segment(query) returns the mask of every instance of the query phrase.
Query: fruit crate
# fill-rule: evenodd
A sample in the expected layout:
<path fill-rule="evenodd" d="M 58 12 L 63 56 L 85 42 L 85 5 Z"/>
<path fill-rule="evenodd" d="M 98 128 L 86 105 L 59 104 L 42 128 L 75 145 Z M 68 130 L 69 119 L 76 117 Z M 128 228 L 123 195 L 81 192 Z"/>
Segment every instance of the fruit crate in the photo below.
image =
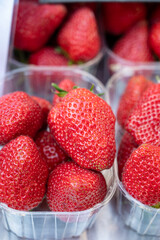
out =
<path fill-rule="evenodd" d="M 80 240 L 109 240 L 111 235 L 113 239 L 114 240 L 128 240 L 128 238 L 135 240 L 139 240 L 138 239 L 142 240 L 146 239 L 147 240 L 158 240 L 159 238 L 147 236 L 143 236 L 139 235 L 134 231 L 127 227 L 126 226 L 123 222 L 121 218 L 117 213 L 117 205 L 116 201 L 117 199 L 117 195 L 116 195 L 112 198 L 111 202 L 109 202 L 107 206 L 105 206 L 98 216 L 96 221 L 93 225 L 91 229 L 89 229 L 83 233 L 80 237 L 76 237 L 73 239 Z M 1 218 L 0 219 L 0 238 L 3 240 L 18 240 L 23 239 L 18 237 L 13 233 L 11 232 L 6 230 L 3 226 L 2 222 L 2 218 Z M 129 63 L 122 60 L 122 65 L 119 67 L 125 66 L 135 66 L 135 64 Z M 13 61 L 13 63 L 11 60 L 11 65 L 17 68 L 18 67 L 24 67 L 24 65 L 18 65 L 18 63 Z M 126 69 L 126 76 L 129 76 L 132 72 L 133 74 L 133 69 L 130 70 L 130 67 Z M 122 89 L 118 88 L 116 95 L 119 96 L 121 90 Z M 70 0 L 65 0 L 62 2 L 76 2 L 74 1 Z M 107 49 L 106 54 L 112 54 L 109 49 Z M 116 101 L 113 106 L 115 110 L 117 106 L 117 102 Z M 105 79 L 104 81 L 105 83 L 108 79 L 109 73 Z M 143 1 L 143 0 L 140 2 L 151 2 L 147 0 Z M 133 2 L 135 1 L 129 0 L 125 2 Z M 155 70 L 155 66 L 154 66 L 150 69 L 154 70 Z M 44 2 L 46 0 L 40 0 L 40 2 Z M 156 64 L 158 68 L 160 63 Z M 91 71 L 90 70 L 87 65 L 87 70 Z M 146 65 L 145 70 L 149 67 Z M 108 96 L 106 96 L 107 102 L 108 100 Z M 110 1 L 106 0 L 106 3 Z M 123 1 L 119 0 L 117 1 L 121 2 Z M 93 63 L 93 68 L 91 69 L 94 69 L 94 65 Z M 126 85 L 123 85 L 122 90 L 123 88 Z M 89 1 L 83 1 L 86 2 L 91 2 Z M 57 0 L 58 4 L 60 2 Z M 1 212 L 1 217 L 2 217 L 2 213 Z M 7 225 L 8 229 L 10 228 Z M 71 239 L 70 237 L 67 239 Z M 51 3 L 52 0 L 50 0 Z"/>

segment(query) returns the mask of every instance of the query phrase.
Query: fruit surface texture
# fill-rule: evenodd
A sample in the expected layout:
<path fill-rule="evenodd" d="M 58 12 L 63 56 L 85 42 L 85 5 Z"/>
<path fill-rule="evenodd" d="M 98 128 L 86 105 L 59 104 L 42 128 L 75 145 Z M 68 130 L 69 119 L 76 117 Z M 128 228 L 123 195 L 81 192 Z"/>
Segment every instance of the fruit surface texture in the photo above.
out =
<path fill-rule="evenodd" d="M 122 177 L 122 181 L 128 193 L 136 199 L 145 204 L 152 206 L 159 203 L 160 201 L 160 147 L 155 146 L 148 144 L 142 144 L 139 148 L 132 152 L 132 153 L 125 165 Z"/>
<path fill-rule="evenodd" d="M 56 140 L 73 160 L 83 167 L 100 171 L 104 169 L 109 168 L 113 165 L 116 150 L 115 145 L 115 117 L 112 111 L 110 106 L 101 98 L 93 93 L 89 90 L 82 88 L 78 88 L 72 90 L 64 97 L 62 101 L 53 107 L 48 116 L 48 121 L 49 127 L 53 135 Z"/>
<path fill-rule="evenodd" d="M 42 112 L 41 108 L 38 103 L 35 102 L 27 93 L 18 91 L 16 92 L 10 93 L 0 97 L 0 144 L 2 145 L 17 137 L 18 136 L 23 135 L 27 135 L 31 137 L 34 137 L 38 130 L 42 127 L 43 119 Z"/>
<path fill-rule="evenodd" d="M 48 169 L 46 164 L 41 157 L 35 143 L 30 137 L 26 136 L 19 136 L 19 137 L 11 141 L 2 148 L 0 152 L 0 201 L 6 204 L 10 207 L 19 210 L 29 210 L 37 206 L 42 200 L 45 194 L 46 190 L 46 186 L 48 175 Z"/>
<path fill-rule="evenodd" d="M 101 173 L 86 169 L 82 168 L 76 164 L 72 162 L 66 162 L 68 163 L 63 163 L 56 167 L 52 172 L 49 178 L 48 185 L 47 195 L 47 199 L 49 206 L 52 211 L 66 212 L 77 211 L 82 211 L 90 208 L 94 206 L 94 205 L 103 201 L 107 193 L 107 187 L 105 179 Z"/>

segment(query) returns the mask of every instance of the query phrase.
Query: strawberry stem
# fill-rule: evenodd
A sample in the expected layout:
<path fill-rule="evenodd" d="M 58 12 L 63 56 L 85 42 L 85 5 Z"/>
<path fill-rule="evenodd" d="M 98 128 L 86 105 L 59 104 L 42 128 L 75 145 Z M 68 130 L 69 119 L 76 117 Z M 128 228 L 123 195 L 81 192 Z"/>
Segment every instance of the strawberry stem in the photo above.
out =
<path fill-rule="evenodd" d="M 68 92 L 60 88 L 57 84 L 53 83 L 51 85 L 59 92 L 63 92 L 68 93 Z"/>
<path fill-rule="evenodd" d="M 93 93 L 94 85 L 93 83 L 90 89 L 91 93 L 92 91 Z"/>

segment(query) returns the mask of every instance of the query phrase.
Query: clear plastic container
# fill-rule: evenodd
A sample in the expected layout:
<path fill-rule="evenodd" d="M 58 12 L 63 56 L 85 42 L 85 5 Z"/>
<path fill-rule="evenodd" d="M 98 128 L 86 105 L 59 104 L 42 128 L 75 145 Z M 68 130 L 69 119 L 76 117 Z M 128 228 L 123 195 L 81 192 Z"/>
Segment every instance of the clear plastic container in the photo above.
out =
<path fill-rule="evenodd" d="M 160 229 L 159 225 L 160 217 L 160 209 L 156 209 L 143 204 L 137 200 L 132 197 L 124 188 L 122 182 L 118 178 L 117 174 L 117 179 L 118 185 L 117 192 L 116 196 L 118 213 L 119 213 L 125 224 L 134 230 L 138 233 L 142 235 L 160 236 Z M 133 75 L 142 74 L 147 78 L 157 83 L 157 77 L 159 77 L 160 71 L 160 67 L 154 64 L 148 64 L 146 65 L 142 65 L 131 67 L 127 67 L 116 73 L 111 77 L 106 85 L 106 99 L 112 107 L 113 111 L 116 115 L 119 102 L 120 98 L 123 93 L 126 86 L 129 80 Z M 117 152 L 118 150 L 119 144 L 122 136 L 123 130 L 117 123 L 116 128 L 116 136 Z"/>
<path fill-rule="evenodd" d="M 104 67 L 104 60 L 105 50 L 106 49 L 102 48 L 99 53 L 98 53 L 96 57 L 95 57 L 89 61 L 83 64 L 79 64 L 70 66 L 68 66 L 68 68 L 73 69 L 73 68 L 77 68 L 88 72 L 95 76 L 97 76 L 99 69 L 100 68 Z M 10 70 L 17 68 L 25 67 L 29 65 L 27 64 L 25 64 L 16 60 L 16 59 L 13 58 L 9 60 L 9 66 Z"/>
<path fill-rule="evenodd" d="M 119 71 L 123 68 L 126 67 L 132 67 L 136 66 L 138 67 L 140 65 L 144 65 L 144 64 L 146 65 L 155 64 L 155 66 L 160 67 L 160 62 L 152 62 L 148 63 L 140 62 L 136 62 L 130 61 L 120 57 L 116 54 L 110 49 L 107 47 L 105 51 L 106 53 L 106 66 L 108 70 L 108 73 L 110 76 Z"/>
<path fill-rule="evenodd" d="M 45 199 L 40 206 L 32 211 L 20 211 L 12 209 L 1 203 L 0 205 L 2 213 L 2 220 L 4 225 L 7 230 L 12 232 L 19 237 L 30 239 L 60 239 L 80 236 L 84 231 L 92 226 L 96 219 L 98 213 L 111 199 L 115 192 L 117 184 L 116 183 L 116 168 L 115 165 L 108 170 L 104 170 L 103 173 L 107 183 L 108 191 L 104 201 L 87 210 L 78 212 L 51 212 L 48 208 Z M 5 81 L 1 81 L 0 90 L 0 95 L 19 90 L 25 91 L 29 94 L 45 98 L 48 100 L 52 101 L 53 95 L 51 86 L 51 82 L 59 83 L 63 78 L 70 78 L 78 85 L 89 89 L 94 84 L 95 93 L 101 93 L 105 91 L 103 84 L 97 79 L 88 73 L 77 69 L 63 68 L 59 67 L 26 67 L 14 70 L 8 73 L 5 78 Z"/>

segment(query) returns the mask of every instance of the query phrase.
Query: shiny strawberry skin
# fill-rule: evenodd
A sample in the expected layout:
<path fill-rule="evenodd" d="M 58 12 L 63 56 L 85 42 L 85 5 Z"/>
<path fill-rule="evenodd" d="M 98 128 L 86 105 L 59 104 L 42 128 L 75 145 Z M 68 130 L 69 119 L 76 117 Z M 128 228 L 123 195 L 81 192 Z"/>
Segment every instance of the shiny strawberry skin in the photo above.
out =
<path fill-rule="evenodd" d="M 67 156 L 59 146 L 56 142 L 53 136 L 50 132 L 44 131 L 40 131 L 42 132 L 39 132 L 35 139 L 35 142 L 37 146 L 40 153 L 44 160 L 47 164 L 50 173 L 59 163 L 60 163 L 66 160 L 67 158 Z"/>
<path fill-rule="evenodd" d="M 145 91 L 134 109 L 128 119 L 126 123 L 125 128 L 134 138 L 135 142 L 139 145 L 143 143 L 147 143 L 155 145 L 160 146 L 160 132 L 159 128 L 160 118 L 160 84 L 154 84 Z"/>
<path fill-rule="evenodd" d="M 32 99 L 38 103 L 41 108 L 43 121 L 43 126 L 42 126 L 43 128 L 47 127 L 47 120 L 50 109 L 51 111 L 52 105 L 49 101 L 46 100 L 46 99 L 35 96 L 32 96 Z"/>
<path fill-rule="evenodd" d="M 90 91 L 84 88 L 79 88 L 70 91 L 63 99 L 63 100 L 52 108 L 48 116 L 48 124 L 50 129 L 56 140 L 59 144 L 71 158 L 81 166 L 86 168 L 95 170 L 100 171 L 104 169 L 109 168 L 113 165 L 115 154 L 115 117 L 109 105 L 102 99 Z"/>
<path fill-rule="evenodd" d="M 101 45 L 100 34 L 99 36 L 98 28 L 95 16 L 93 11 L 90 9 L 86 7 L 82 7 L 82 8 L 76 10 L 65 23 L 62 27 L 58 35 L 57 41 L 58 41 L 59 46 L 67 52 L 70 58 L 74 61 L 84 61 L 84 62 L 88 61 L 93 58 L 97 55 L 100 49 Z"/>
<path fill-rule="evenodd" d="M 133 152 L 128 160 L 125 165 L 122 177 L 122 181 L 124 186 L 128 193 L 134 197 L 134 198 L 147 205 L 152 206 L 160 202 L 160 147 L 151 145 L 149 144 L 142 144 L 139 148 L 134 151 Z"/>
<path fill-rule="evenodd" d="M 42 200 L 45 194 L 46 190 L 46 186 L 48 175 L 48 169 L 46 163 L 42 159 L 34 142 L 30 137 L 26 136 L 19 136 L 19 137 L 11 141 L 2 148 L 0 152 L 0 201 L 6 204 L 10 207 L 19 210 L 29 210 L 37 206 Z"/>
<path fill-rule="evenodd" d="M 52 211 L 67 212 L 78 211 L 82 211 L 91 208 L 98 203 L 103 201 L 107 193 L 107 187 L 105 179 L 101 173 L 86 169 L 82 168 L 75 163 L 71 162 L 67 162 L 59 165 L 53 170 L 49 177 L 48 184 L 47 195 L 47 199 L 49 206 Z"/>
<path fill-rule="evenodd" d="M 139 22 L 129 30 L 126 32 L 124 36 L 123 36 L 118 40 L 113 48 L 113 52 L 120 57 L 130 61 L 137 62 L 147 62 L 154 61 L 150 48 L 148 41 L 149 34 L 148 27 L 146 21 L 142 21 L 140 22 Z"/>
<path fill-rule="evenodd" d="M 151 27 L 149 35 L 149 43 L 151 48 L 157 57 L 160 58 L 160 21 L 155 23 L 151 26 Z"/>
<path fill-rule="evenodd" d="M 68 92 L 73 89 L 73 88 L 75 85 L 75 84 L 71 79 L 65 78 L 67 79 L 64 79 L 60 82 L 58 86 L 62 89 Z M 53 101 L 53 105 L 57 104 L 59 102 L 64 98 L 62 97 L 60 97 L 56 94 L 54 94 Z"/>
<path fill-rule="evenodd" d="M 124 134 L 122 137 L 119 147 L 117 156 L 118 168 L 119 179 L 121 180 L 122 175 L 124 166 L 125 166 L 125 164 L 133 151 L 138 147 L 134 140 L 134 139 L 126 130 Z"/>
<path fill-rule="evenodd" d="M 128 30 L 137 22 L 144 19 L 146 16 L 146 8 L 144 3 L 140 3 L 122 2 L 108 2 L 106 3 L 102 3 L 102 9 L 104 26 L 105 30 L 110 33 L 115 35 L 119 35 L 124 33 Z"/>
<path fill-rule="evenodd" d="M 29 58 L 29 64 L 44 66 L 66 66 L 68 65 L 68 61 L 66 57 L 65 57 L 61 54 L 57 52 L 56 51 L 53 47 L 44 47 L 39 50 L 31 54 Z"/>
<path fill-rule="evenodd" d="M 0 97 L 0 143 L 1 145 L 5 144 L 11 140 L 21 135 L 27 135 L 31 137 L 34 137 L 37 132 L 42 126 L 43 121 L 41 108 L 38 103 L 35 102 L 27 93 L 18 91 L 16 92 L 10 93 Z"/>
<path fill-rule="evenodd" d="M 41 5 L 37 3 L 29 1 L 22 1 L 24 2 L 20 2 L 19 6 L 17 19 L 15 33 L 14 46 L 19 49 L 29 51 L 35 51 L 39 49 L 46 44 L 46 43 L 50 37 L 59 26 L 66 15 L 67 11 L 65 6 L 61 4 L 41 4 Z"/>
<path fill-rule="evenodd" d="M 124 92 L 120 99 L 119 106 L 117 112 L 117 119 L 120 125 L 124 128 L 126 122 L 129 116 L 140 98 L 142 94 L 147 88 L 153 84 L 150 80 L 146 79 L 143 75 L 136 75 L 138 76 L 133 76 L 133 77 L 129 79 L 128 83 Z"/>

